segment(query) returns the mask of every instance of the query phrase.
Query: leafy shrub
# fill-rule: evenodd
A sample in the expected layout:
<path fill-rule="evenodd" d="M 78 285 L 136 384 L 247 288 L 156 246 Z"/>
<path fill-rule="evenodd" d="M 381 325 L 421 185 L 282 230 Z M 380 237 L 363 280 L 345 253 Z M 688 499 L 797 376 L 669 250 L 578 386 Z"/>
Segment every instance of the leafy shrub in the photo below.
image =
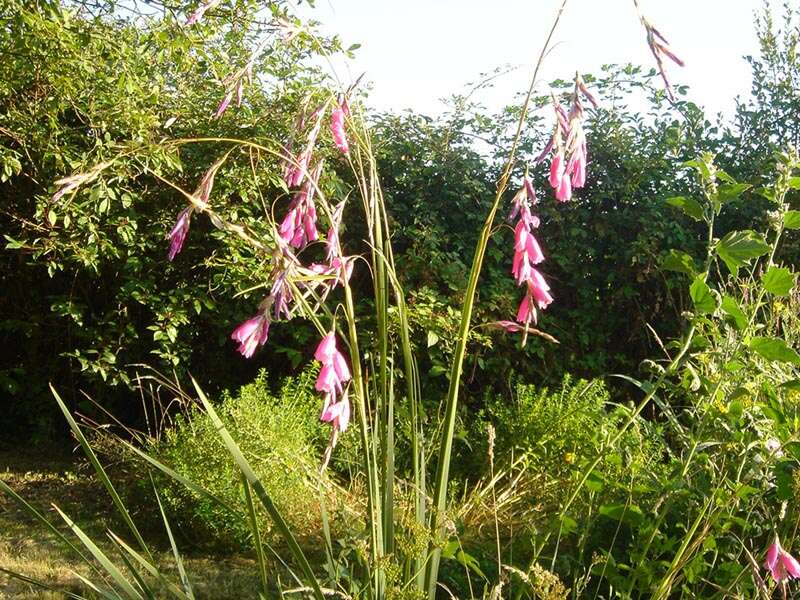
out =
<path fill-rule="evenodd" d="M 557 388 L 539 387 L 528 384 L 517 384 L 510 403 L 498 395 L 487 400 L 482 419 L 472 432 L 473 458 L 486 462 L 488 440 L 486 434 L 486 421 L 491 422 L 497 431 L 495 453 L 501 460 L 525 454 L 533 471 L 543 473 L 552 481 L 567 481 L 574 471 L 574 465 L 587 458 L 594 458 L 604 447 L 604 442 L 615 434 L 629 414 L 627 408 L 618 406 L 610 409 L 610 396 L 606 385 L 602 379 L 587 380 L 575 378 L 568 373 Z M 638 472 L 660 457 L 661 450 L 658 445 L 653 425 L 643 421 L 640 426 L 622 437 L 617 447 L 607 453 L 603 466 L 608 477 L 623 471 L 629 473 Z M 473 472 L 479 472 L 480 466 L 473 464 Z"/>
<path fill-rule="evenodd" d="M 464 495 L 452 503 L 461 541 L 486 572 L 494 570 L 496 533 L 513 551 L 516 565 L 526 561 L 532 569 L 544 549 L 553 550 L 558 557 L 557 570 L 568 575 L 576 574 L 596 551 L 603 550 L 621 521 L 629 522 L 622 507 L 645 501 L 650 495 L 658 468 L 667 456 L 667 447 L 654 423 L 638 418 L 622 433 L 631 415 L 629 407 L 612 404 L 605 382 L 601 379 L 585 380 L 566 375 L 558 387 L 542 387 L 519 383 L 514 387 L 511 402 L 498 395 L 486 398 L 484 409 L 469 429 L 466 438 L 468 450 L 453 464 L 462 465 L 461 478 L 473 481 L 464 484 Z M 581 485 L 585 466 L 598 456 L 604 457 L 591 471 L 587 485 Z M 564 512 L 563 507 L 573 492 L 577 494 L 575 502 Z M 577 590 L 583 583 L 576 575 L 571 583 Z M 516 590 L 522 583 L 511 581 L 510 585 Z M 495 465 L 490 472 L 490 455 Z"/>
<path fill-rule="evenodd" d="M 344 493 L 329 478 L 319 475 L 322 451 L 327 442 L 327 430 L 318 422 L 319 398 L 312 392 L 317 368 L 312 366 L 297 377 L 285 379 L 277 395 L 268 389 L 266 372 L 262 370 L 255 381 L 240 388 L 236 394 L 225 393 L 217 410 L 226 427 L 237 442 L 269 493 L 300 537 L 320 532 L 321 497 L 325 499 L 327 511 L 335 510 Z M 192 540 L 227 546 L 247 545 L 251 529 L 245 519 L 246 507 L 239 472 L 208 416 L 194 407 L 187 415 L 182 415 L 149 450 L 156 458 L 233 506 L 241 508 L 240 515 L 232 515 L 210 500 L 192 494 L 179 484 L 167 481 L 164 495 L 177 523 L 191 532 Z M 355 435 L 344 434 L 334 454 L 333 468 L 345 469 L 355 450 Z M 260 524 L 262 532 L 270 532 L 271 522 L 265 515 Z M 346 523 L 349 519 L 333 519 L 339 523 Z"/>

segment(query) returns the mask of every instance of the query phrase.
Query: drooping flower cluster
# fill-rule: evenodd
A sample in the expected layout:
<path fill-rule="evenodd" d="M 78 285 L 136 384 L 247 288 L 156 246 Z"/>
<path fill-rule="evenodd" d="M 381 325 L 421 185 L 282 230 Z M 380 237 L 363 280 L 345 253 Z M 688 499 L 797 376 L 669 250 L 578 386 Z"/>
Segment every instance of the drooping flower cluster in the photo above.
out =
<path fill-rule="evenodd" d="M 280 227 L 280 236 L 288 244 L 298 249 L 302 249 L 309 243 L 318 239 L 317 222 L 317 214 L 314 202 L 314 197 L 323 165 L 321 161 L 305 181 L 301 189 L 294 197 L 287 213 Z"/>
<path fill-rule="evenodd" d="M 568 114 L 554 97 L 553 102 L 556 118 L 556 123 L 552 138 L 542 157 L 552 149 L 553 156 L 550 168 L 549 183 L 554 190 L 556 199 L 563 202 L 570 200 L 574 189 L 581 188 L 585 185 L 588 154 L 586 138 L 583 128 L 584 112 L 581 96 L 585 97 L 593 106 L 597 107 L 597 103 L 578 73 L 575 79 L 575 85 L 570 104 L 570 110 Z"/>
<path fill-rule="evenodd" d="M 349 424 L 350 412 L 349 398 L 344 386 L 351 378 L 351 374 L 345 359 L 336 346 L 335 331 L 331 331 L 323 337 L 316 350 L 314 357 L 322 366 L 316 382 L 315 389 L 323 393 L 324 397 L 323 407 L 320 418 L 324 421 L 331 422 L 335 430 L 344 432 Z"/>
<path fill-rule="evenodd" d="M 768 550 L 764 567 L 769 570 L 773 579 L 776 583 L 780 583 L 786 580 L 790 580 L 800 578 L 800 564 L 793 556 L 783 549 L 776 534 L 775 540 Z"/>
<path fill-rule="evenodd" d="M 537 323 L 537 309 L 544 310 L 554 300 L 550 294 L 550 288 L 543 276 L 534 266 L 545 260 L 540 246 L 532 230 L 538 228 L 541 220 L 531 213 L 531 205 L 538 202 L 531 182 L 526 174 L 521 188 L 513 198 L 510 219 L 518 219 L 515 228 L 514 256 L 512 266 L 512 272 L 519 287 L 525 285 L 525 295 L 522 300 L 517 313 L 517 321 L 526 327 L 532 322 Z"/>
<path fill-rule="evenodd" d="M 256 314 L 236 327 L 230 337 L 239 344 L 237 350 L 247 359 L 268 341 L 270 327 L 274 320 L 291 319 L 300 306 L 323 302 L 329 292 L 339 284 L 345 285 L 352 273 L 355 257 L 344 255 L 340 239 L 340 233 L 345 201 L 331 208 L 318 187 L 323 168 L 321 160 L 310 170 L 324 115 L 329 102 L 297 118 L 294 137 L 302 138 L 302 146 L 298 154 L 292 154 L 292 139 L 284 148 L 283 180 L 293 194 L 291 203 L 276 232 L 270 292 L 261 303 Z M 316 349 L 315 358 L 323 365 L 316 383 L 316 389 L 325 395 L 320 420 L 331 423 L 333 431 L 326 457 L 326 463 L 339 433 L 347 429 L 350 418 L 350 404 L 346 385 L 351 376 L 347 363 L 337 348 L 334 332 L 329 332 Z M 230 150 L 205 173 L 196 191 L 187 197 L 191 204 L 181 211 L 170 233 L 169 260 L 173 260 L 185 244 L 193 212 L 206 212 L 215 226 L 235 233 L 253 242 L 246 227 L 225 222 L 208 206 L 215 175 L 229 155 Z M 326 242 L 326 262 L 304 267 L 296 253 L 320 237 L 318 231 L 317 198 L 330 222 Z M 340 97 L 331 111 L 331 133 L 335 145 L 342 152 L 349 152 L 345 126 L 349 108 L 346 97 Z M 56 193 L 61 197 L 95 174 L 84 174 L 58 182 L 64 187 Z M 226 109 L 231 98 L 226 99 L 220 109 Z M 255 241 L 259 249 L 267 249 Z M 302 296 L 303 305 L 297 295 Z"/>
<path fill-rule="evenodd" d="M 664 57 L 668 58 L 678 66 L 683 67 L 685 63 L 673 53 L 669 47 L 669 43 L 659 31 L 643 17 L 640 17 L 642 24 L 645 28 L 646 32 L 648 45 L 655 59 L 668 96 L 671 100 L 675 100 L 671 84 L 667 76 L 664 64 Z"/>

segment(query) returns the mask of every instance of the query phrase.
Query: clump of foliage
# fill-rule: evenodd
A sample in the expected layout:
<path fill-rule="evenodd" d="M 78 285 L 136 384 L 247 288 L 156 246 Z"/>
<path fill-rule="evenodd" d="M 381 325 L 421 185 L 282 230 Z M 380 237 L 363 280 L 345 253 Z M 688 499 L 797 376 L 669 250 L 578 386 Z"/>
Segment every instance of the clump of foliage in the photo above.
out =
<path fill-rule="evenodd" d="M 242 387 L 234 394 L 225 393 L 216 409 L 225 426 L 237 440 L 266 489 L 300 537 L 315 537 L 320 530 L 322 505 L 332 512 L 340 511 L 344 500 L 353 500 L 345 491 L 319 473 L 320 457 L 329 433 L 318 420 L 318 402 L 313 390 L 317 369 L 312 367 L 297 377 L 286 378 L 277 394 L 270 391 L 265 370 L 251 383 Z M 211 419 L 197 407 L 178 417 L 147 450 L 156 458 L 237 509 L 233 514 L 209 499 L 195 494 L 175 481 L 164 478 L 162 497 L 171 510 L 174 520 L 194 543 L 204 542 L 220 546 L 248 546 L 252 543 L 250 525 L 244 518 L 246 511 L 238 468 L 226 450 Z M 335 468 L 346 469 L 354 459 L 355 447 L 354 436 L 343 436 L 333 463 Z M 272 544 L 276 541 L 270 520 L 265 517 L 260 524 Z M 347 523 L 353 518 L 344 512 L 335 520 L 336 524 Z M 358 508 L 352 504 L 348 509 L 354 513 Z"/>

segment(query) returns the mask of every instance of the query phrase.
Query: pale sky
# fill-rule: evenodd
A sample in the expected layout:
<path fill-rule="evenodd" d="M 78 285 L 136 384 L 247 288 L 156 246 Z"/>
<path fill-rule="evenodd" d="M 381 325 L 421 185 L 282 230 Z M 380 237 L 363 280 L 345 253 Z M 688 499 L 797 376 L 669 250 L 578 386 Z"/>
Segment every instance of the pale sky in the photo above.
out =
<path fill-rule="evenodd" d="M 378 109 L 401 110 L 407 108 L 434 115 L 444 109 L 439 99 L 463 90 L 466 83 L 478 80 L 478 75 L 508 64 L 521 67 L 499 80 L 495 88 L 484 92 L 477 98 L 492 111 L 512 102 L 514 92 L 526 90 L 534 64 L 561 0 L 337 0 L 317 0 L 315 9 L 303 9 L 302 14 L 322 22 L 322 32 L 340 34 L 345 44 L 361 43 L 354 61 L 335 62 L 335 70 L 346 85 L 364 71 L 365 79 L 372 82 L 371 104 Z M 690 98 L 714 114 L 719 111 L 731 114 L 736 95 L 746 95 L 750 86 L 749 68 L 742 56 L 758 53 L 752 15 L 762 7 L 762 0 L 640 0 L 641 11 L 668 39 L 674 52 L 685 61 L 687 67 L 667 66 L 673 83 L 691 85 Z M 544 66 L 540 81 L 545 83 L 557 78 L 571 79 L 575 72 L 599 72 L 600 64 L 631 62 L 649 67 L 655 65 L 631 0 L 569 0 L 555 37 L 556 46 Z"/>

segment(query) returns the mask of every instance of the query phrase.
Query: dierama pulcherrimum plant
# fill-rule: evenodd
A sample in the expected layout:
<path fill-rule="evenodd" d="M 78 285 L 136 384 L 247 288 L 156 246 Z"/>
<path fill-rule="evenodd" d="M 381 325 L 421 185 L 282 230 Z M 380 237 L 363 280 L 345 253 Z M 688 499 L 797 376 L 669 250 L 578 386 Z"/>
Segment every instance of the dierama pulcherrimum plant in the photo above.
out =
<path fill-rule="evenodd" d="M 448 536 L 448 482 L 463 365 L 472 324 L 472 314 L 485 254 L 512 176 L 518 171 L 518 144 L 538 75 L 567 0 L 562 0 L 552 27 L 540 53 L 490 209 L 481 230 L 468 277 L 443 412 L 435 445 L 437 456 L 433 470 L 425 453 L 418 379 L 403 288 L 395 267 L 388 221 L 369 132 L 354 91 L 312 93 L 297 117 L 289 139 L 260 144 L 238 139 L 172 140 L 164 143 L 174 149 L 208 141 L 230 147 L 204 174 L 194 193 L 182 192 L 186 200 L 169 235 L 168 260 L 176 260 L 185 242 L 193 215 L 207 215 L 215 227 L 244 241 L 269 264 L 270 276 L 263 286 L 269 290 L 250 318 L 234 327 L 231 335 L 243 357 L 252 358 L 269 340 L 270 329 L 302 316 L 312 321 L 321 337 L 313 357 L 321 366 L 315 387 L 320 394 L 320 420 L 331 424 L 331 438 L 323 463 L 324 468 L 339 438 L 354 420 L 360 436 L 362 469 L 366 482 L 367 557 L 362 569 L 346 582 L 335 577 L 332 584 L 349 593 L 382 600 L 396 590 L 412 589 L 432 600 L 436 596 L 442 550 Z M 265 214 L 269 234 L 262 237 L 215 212 L 213 198 L 215 177 L 226 162 L 245 155 L 251 162 L 254 152 L 268 156 L 278 165 L 286 194 L 292 199 L 281 215 Z M 510 270 L 523 294 L 514 323 L 506 319 L 496 322 L 509 332 L 523 333 L 523 344 L 530 332 L 553 339 L 531 327 L 555 297 L 539 266 L 546 257 L 534 233 L 541 223 L 533 211 L 537 198 L 527 169 L 520 190 L 511 200 L 511 219 L 516 219 Z M 554 133 L 533 168 L 550 154 L 549 179 L 556 200 L 566 202 L 585 184 L 590 164 L 584 121 L 583 99 L 597 103 L 578 74 L 567 111 L 554 97 Z M 318 576 L 240 450 L 222 426 L 200 388 L 196 389 L 245 479 L 248 501 L 251 487 L 283 535 L 309 592 L 319 600 L 325 598 Z M 401 478 L 409 482 L 413 519 L 427 534 L 427 545 L 397 543 L 403 534 L 396 515 L 395 398 L 405 403 L 410 416 L 411 470 Z M 361 347 L 351 276 L 360 259 L 370 268 L 376 324 L 368 361 Z M 367 227 L 368 256 L 358 257 L 345 254 L 352 241 L 343 236 L 345 208 L 360 201 Z M 257 46 L 245 65 L 224 79 L 225 91 L 214 117 L 223 119 L 234 99 L 243 103 L 245 82 L 252 84 Z M 329 198 L 324 158 L 350 168 L 356 183 L 352 197 Z M 104 165 L 59 181 L 54 201 L 101 175 Z M 221 0 L 201 3 L 186 21 L 187 28 L 199 24 L 222 5 Z M 307 260 L 307 250 L 320 241 L 326 227 L 324 264 Z M 288 42 L 299 31 L 278 17 L 274 27 Z M 393 312 L 399 318 L 398 348 L 393 348 L 388 325 Z M 658 33 L 644 21 L 651 47 L 672 57 L 654 36 Z M 263 568 L 263 551 L 257 529 L 253 536 Z M 165 466 L 146 459 L 170 476 L 176 475 Z M 329 563 L 334 563 L 328 538 Z"/>

